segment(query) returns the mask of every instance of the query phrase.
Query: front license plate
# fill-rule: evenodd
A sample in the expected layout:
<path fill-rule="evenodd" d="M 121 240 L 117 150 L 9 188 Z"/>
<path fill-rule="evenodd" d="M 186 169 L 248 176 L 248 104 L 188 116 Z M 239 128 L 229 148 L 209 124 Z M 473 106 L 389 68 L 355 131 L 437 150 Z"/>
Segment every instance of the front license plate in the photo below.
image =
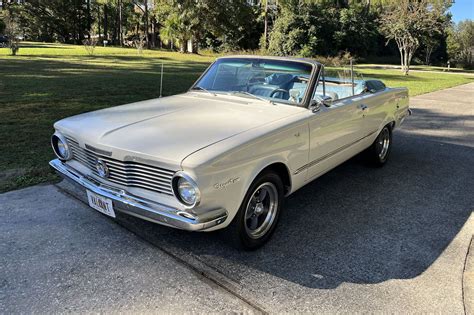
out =
<path fill-rule="evenodd" d="M 102 213 L 112 217 L 114 218 L 116 217 L 115 213 L 113 209 L 112 200 L 109 199 L 96 194 L 88 190 L 87 189 L 87 194 L 89 205 L 94 209 Z"/>

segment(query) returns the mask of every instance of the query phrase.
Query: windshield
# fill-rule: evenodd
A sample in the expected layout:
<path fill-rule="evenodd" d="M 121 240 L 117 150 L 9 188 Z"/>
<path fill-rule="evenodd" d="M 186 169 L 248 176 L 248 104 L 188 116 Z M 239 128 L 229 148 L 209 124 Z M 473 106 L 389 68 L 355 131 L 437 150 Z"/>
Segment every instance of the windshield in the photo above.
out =
<path fill-rule="evenodd" d="M 253 58 L 224 58 L 216 61 L 199 81 L 195 85 L 193 89 L 217 94 L 222 93 L 254 98 L 266 101 L 287 103 L 290 104 L 301 104 L 305 95 L 313 68 L 311 64 L 302 62 Z"/>

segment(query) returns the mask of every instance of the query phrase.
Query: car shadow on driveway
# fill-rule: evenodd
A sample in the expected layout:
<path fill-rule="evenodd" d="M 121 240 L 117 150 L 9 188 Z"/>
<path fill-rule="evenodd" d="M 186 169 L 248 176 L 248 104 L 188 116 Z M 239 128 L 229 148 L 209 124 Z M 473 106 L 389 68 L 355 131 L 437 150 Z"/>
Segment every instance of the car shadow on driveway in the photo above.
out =
<path fill-rule="evenodd" d="M 420 275 L 439 257 L 463 226 L 473 210 L 474 200 L 474 181 L 471 170 L 474 163 L 474 149 L 469 147 L 430 141 L 425 137 L 415 137 L 396 134 L 391 159 L 384 168 L 370 168 L 358 157 L 347 162 L 301 189 L 288 198 L 277 229 L 269 243 L 259 250 L 252 252 L 242 252 L 234 249 L 225 242 L 225 231 L 210 233 L 189 233 L 160 226 L 124 215 L 119 217 L 119 223 L 146 240 L 176 255 L 183 257 L 190 255 L 237 282 L 244 283 L 257 274 L 263 272 L 306 287 L 327 289 L 336 287 L 344 282 L 367 284 L 377 283 L 391 279 L 409 279 Z"/>

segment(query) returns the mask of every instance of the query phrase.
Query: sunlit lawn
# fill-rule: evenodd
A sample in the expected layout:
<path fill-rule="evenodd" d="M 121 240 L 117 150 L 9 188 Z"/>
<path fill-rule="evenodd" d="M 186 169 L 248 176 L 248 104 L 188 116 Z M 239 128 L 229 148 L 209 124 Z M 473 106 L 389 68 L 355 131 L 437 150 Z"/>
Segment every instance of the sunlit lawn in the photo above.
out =
<path fill-rule="evenodd" d="M 23 43 L 18 57 L 9 56 L 6 48 L 0 48 L 0 192 L 56 179 L 48 167 L 48 162 L 53 156 L 49 143 L 53 122 L 61 118 L 84 112 L 111 106 L 159 97 L 159 75 L 164 63 L 164 80 L 163 95 L 171 95 L 185 91 L 216 56 L 202 56 L 160 51 L 146 51 L 140 56 L 135 49 L 107 48 L 97 47 L 94 56 L 88 56 L 83 47 L 57 44 Z M 422 73 L 413 73 L 408 77 L 402 76 L 399 70 L 380 70 L 362 69 L 363 76 L 381 78 L 390 86 L 407 86 L 410 90 L 411 96 L 472 81 L 474 78 L 456 74 Z"/>

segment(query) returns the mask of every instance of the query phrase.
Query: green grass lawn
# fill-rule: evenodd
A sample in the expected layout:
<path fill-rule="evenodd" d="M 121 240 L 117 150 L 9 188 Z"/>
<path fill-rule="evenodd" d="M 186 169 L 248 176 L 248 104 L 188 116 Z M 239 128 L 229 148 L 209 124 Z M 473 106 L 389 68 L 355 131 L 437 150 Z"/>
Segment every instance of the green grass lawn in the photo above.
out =
<path fill-rule="evenodd" d="M 435 66 L 417 65 L 413 65 L 409 68 L 412 70 L 427 71 L 439 71 L 449 73 L 462 73 L 467 74 L 474 75 L 474 70 L 468 70 L 460 68 L 456 68 L 452 67 L 450 68 L 449 72 L 447 71 L 447 67 Z M 355 67 L 366 68 L 385 68 L 383 67 L 391 68 L 400 67 L 399 65 L 393 66 L 393 65 L 371 64 L 360 64 L 362 65 L 358 65 Z"/>
<path fill-rule="evenodd" d="M 62 118 L 84 112 L 146 99 L 159 97 L 159 74 L 164 63 L 164 80 L 163 95 L 170 95 L 186 91 L 215 57 L 192 55 L 160 51 L 145 51 L 140 57 L 135 49 L 109 48 L 97 47 L 94 56 L 88 56 L 84 48 L 80 46 L 34 43 L 23 43 L 18 56 L 14 57 L 8 55 L 9 51 L 5 48 L 0 48 L 0 192 L 57 179 L 49 169 L 48 161 L 54 157 L 48 140 L 53 132 L 53 122 Z M 413 73 L 407 77 L 402 75 L 399 70 L 359 69 L 364 76 L 383 79 L 388 86 L 407 86 L 412 96 L 473 81 L 473 77 L 455 74 L 421 72 Z"/>

